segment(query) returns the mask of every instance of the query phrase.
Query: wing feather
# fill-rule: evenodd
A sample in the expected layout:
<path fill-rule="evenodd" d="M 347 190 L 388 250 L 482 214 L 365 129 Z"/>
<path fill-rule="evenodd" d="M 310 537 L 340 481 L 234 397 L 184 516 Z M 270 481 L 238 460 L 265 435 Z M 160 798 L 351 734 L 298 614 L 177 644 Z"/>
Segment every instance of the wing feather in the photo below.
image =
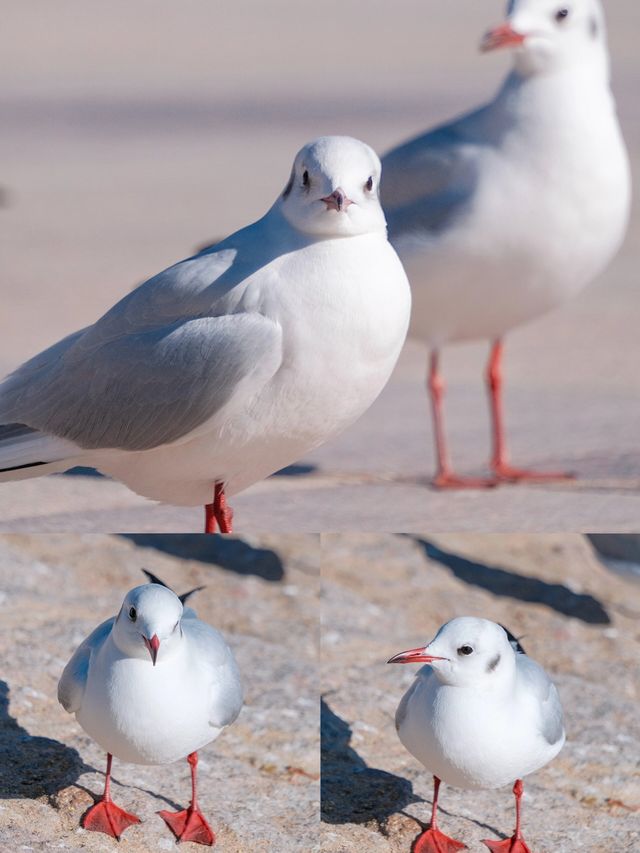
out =
<path fill-rule="evenodd" d="M 111 618 L 100 624 L 80 645 L 71 658 L 64 670 L 58 684 L 58 700 L 68 713 L 77 712 L 81 706 L 92 656 L 102 645 L 111 632 L 115 617 Z"/>

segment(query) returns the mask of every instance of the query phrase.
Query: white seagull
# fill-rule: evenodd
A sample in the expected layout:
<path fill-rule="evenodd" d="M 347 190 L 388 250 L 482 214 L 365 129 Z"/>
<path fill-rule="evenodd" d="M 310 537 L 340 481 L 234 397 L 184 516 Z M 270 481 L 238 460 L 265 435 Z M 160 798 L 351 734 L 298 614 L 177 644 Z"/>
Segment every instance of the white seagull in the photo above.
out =
<path fill-rule="evenodd" d="M 413 308 L 410 333 L 430 348 L 428 383 L 432 406 L 437 463 L 435 486 L 447 487 L 492 485 L 500 481 L 541 480 L 568 476 L 552 472 L 538 473 L 512 467 L 506 447 L 502 397 L 502 337 L 513 328 L 540 316 L 576 295 L 604 269 L 620 246 L 626 230 L 630 204 L 630 171 L 611 90 L 605 22 L 600 0 L 510 0 L 507 23 L 487 33 L 481 45 L 484 51 L 507 47 L 514 49 L 514 66 L 492 102 L 392 150 L 383 159 L 382 197 L 391 241 L 405 265 L 412 286 Z M 447 343 L 484 339 L 492 341 L 487 373 L 493 430 L 492 479 L 486 481 L 455 476 L 448 451 L 443 414 L 444 385 L 439 365 L 439 350 Z"/>
<path fill-rule="evenodd" d="M 410 290 L 403 267 L 387 239 L 386 225 L 379 199 L 380 161 L 372 148 L 353 138 L 330 136 L 311 141 L 297 154 L 287 186 L 264 218 L 193 257 L 178 263 L 133 290 L 92 326 L 62 340 L 22 366 L 0 385 L 0 482 L 65 470 L 78 464 L 96 467 L 145 497 L 178 505 L 206 504 L 206 532 L 231 532 L 231 513 L 225 498 L 291 463 L 353 423 L 375 400 L 390 376 L 405 339 L 410 313 Z"/>
<path fill-rule="evenodd" d="M 459 616 L 442 626 L 432 641 L 425 646 L 395 655 L 388 663 L 426 663 L 401 701 L 396 714 L 396 726 L 401 743 L 435 776 L 431 825 L 416 841 L 413 853 L 445 853 L 465 848 L 464 844 L 442 834 L 437 825 L 438 792 L 441 780 L 453 786 L 465 789 L 491 789 L 514 783 L 513 791 L 516 798 L 516 828 L 512 838 L 501 841 L 492 840 L 482 842 L 494 853 L 530 853 L 521 833 L 522 778 L 540 769 L 557 755 L 565 741 L 562 709 L 556 688 L 542 668 L 525 654 L 521 646 L 502 626 L 485 619 Z"/>
<path fill-rule="evenodd" d="M 127 827 L 141 820 L 113 803 L 110 792 L 112 755 L 125 762 L 147 765 L 164 765 L 186 757 L 191 768 L 192 798 L 188 809 L 175 813 L 164 811 L 158 812 L 178 839 L 213 845 L 215 836 L 199 808 L 197 798 L 197 751 L 216 738 L 239 714 L 243 700 L 241 681 L 232 652 L 219 632 L 197 618 L 195 611 L 182 605 L 195 590 L 179 596 L 148 572 L 152 582 L 135 588 L 127 594 L 118 615 L 100 624 L 80 645 L 65 668 L 58 686 L 58 699 L 67 712 L 74 713 L 81 726 L 108 754 L 104 794 L 82 819 L 84 829 L 103 832 L 118 839 Z"/>

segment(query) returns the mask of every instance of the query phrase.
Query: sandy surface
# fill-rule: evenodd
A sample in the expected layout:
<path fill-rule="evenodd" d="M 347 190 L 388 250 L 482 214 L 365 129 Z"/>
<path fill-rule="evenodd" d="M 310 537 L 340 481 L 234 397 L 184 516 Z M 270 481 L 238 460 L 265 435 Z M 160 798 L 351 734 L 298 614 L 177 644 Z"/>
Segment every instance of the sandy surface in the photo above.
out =
<path fill-rule="evenodd" d="M 144 581 L 139 568 L 144 565 L 180 592 L 203 585 L 207 587 L 191 600 L 199 616 L 222 630 L 232 648 L 244 678 L 246 702 L 238 720 L 213 743 L 199 752 L 200 803 L 216 834 L 219 853 L 272 853 L 318 850 L 319 771 L 318 694 L 318 537 L 228 539 L 196 537 L 156 537 L 135 540 L 119 537 L 13 537 L 0 538 L 0 820 L 0 852 L 11 853 L 22 850 L 112 851 L 117 846 L 112 838 L 80 829 L 79 820 L 102 788 L 105 755 L 56 700 L 57 680 L 76 646 L 98 623 L 118 610 L 126 590 Z M 204 849 L 190 842 L 178 847 L 155 810 L 185 808 L 191 791 L 186 761 L 163 767 L 143 767 L 114 761 L 112 796 L 117 804 L 141 816 L 143 823 L 126 831 L 120 846 L 131 853 Z"/>
<path fill-rule="evenodd" d="M 640 849 L 640 728 L 638 719 L 640 583 L 609 573 L 584 538 L 573 535 L 524 536 L 430 535 L 415 536 L 323 535 L 322 576 L 323 595 L 322 682 L 324 697 L 322 726 L 323 850 L 327 853 L 408 853 L 413 840 L 429 820 L 432 791 L 431 777 L 397 740 L 393 719 L 399 701 L 418 668 L 385 666 L 391 654 L 428 642 L 442 623 L 458 615 L 480 615 L 500 622 L 521 638 L 527 653 L 544 665 L 558 686 L 566 714 L 567 744 L 552 764 L 525 781 L 524 836 L 535 853 L 601 853 L 606 850 L 633 851 Z M 467 844 L 470 851 L 486 850 L 480 839 L 506 837 L 514 826 L 513 798 L 508 788 L 492 792 L 464 792 L 444 786 L 441 792 L 440 829 Z"/>
<path fill-rule="evenodd" d="M 190 252 L 205 240 L 228 233 L 262 214 L 285 183 L 293 154 L 301 144 L 319 133 L 342 132 L 360 136 L 381 150 L 489 96 L 506 68 L 507 56 L 480 57 L 476 51 L 480 33 L 502 17 L 502 2 L 415 0 L 335 0 L 314 4 L 190 0 L 186 3 L 64 0 L 54 5 L 38 0 L 29 4 L 2 4 L 6 32 L 17 34 L 0 51 L 2 77 L 0 159 L 2 163 L 0 373 L 10 369 L 38 349 L 92 320 L 137 282 Z M 598 284 L 566 308 L 512 335 L 507 353 L 508 399 L 515 462 L 569 468 L 581 478 L 573 487 L 507 488 L 484 494 L 439 496 L 420 484 L 432 470 L 431 440 L 423 389 L 425 352 L 410 344 L 388 388 L 373 409 L 350 431 L 304 461 L 317 467 L 312 475 L 255 486 L 236 500 L 238 528 L 282 530 L 422 530 L 483 530 L 632 529 L 640 513 L 640 456 L 637 445 L 640 400 L 637 269 L 640 262 L 638 208 L 623 251 Z M 57 480 L 0 487 L 0 530 L 200 530 L 200 513 L 154 506 L 103 480 Z M 486 348 L 476 345 L 449 349 L 444 360 L 450 388 L 448 418 L 456 461 L 462 471 L 480 470 L 488 455 L 486 411 L 480 380 Z M 629 0 L 610 0 L 607 5 L 614 62 L 615 89 L 635 171 L 640 150 L 637 43 L 638 6 Z"/>

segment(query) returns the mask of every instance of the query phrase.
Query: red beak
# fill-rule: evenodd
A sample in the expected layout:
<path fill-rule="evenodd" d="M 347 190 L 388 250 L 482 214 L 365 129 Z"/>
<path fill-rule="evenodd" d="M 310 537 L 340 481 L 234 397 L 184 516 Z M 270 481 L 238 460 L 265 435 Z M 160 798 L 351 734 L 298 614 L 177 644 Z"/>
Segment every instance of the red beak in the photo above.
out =
<path fill-rule="evenodd" d="M 144 642 L 150 654 L 152 660 L 153 666 L 155 666 L 160 645 L 160 641 L 155 633 L 150 640 L 146 637 L 143 637 Z"/>
<path fill-rule="evenodd" d="M 335 210 L 338 212 L 345 210 L 353 203 L 347 196 L 341 188 L 337 188 L 328 196 L 321 199 L 327 206 L 327 210 Z"/>
<path fill-rule="evenodd" d="M 525 36 L 515 31 L 509 22 L 502 25 L 486 33 L 481 42 L 480 49 L 483 52 L 487 52 L 502 48 L 521 46 L 525 40 Z"/>
<path fill-rule="evenodd" d="M 444 658 L 427 654 L 424 647 L 419 648 L 413 649 L 397 654 L 387 661 L 387 663 L 398 663 L 402 664 L 413 663 L 430 663 L 436 660 L 447 660 Z"/>

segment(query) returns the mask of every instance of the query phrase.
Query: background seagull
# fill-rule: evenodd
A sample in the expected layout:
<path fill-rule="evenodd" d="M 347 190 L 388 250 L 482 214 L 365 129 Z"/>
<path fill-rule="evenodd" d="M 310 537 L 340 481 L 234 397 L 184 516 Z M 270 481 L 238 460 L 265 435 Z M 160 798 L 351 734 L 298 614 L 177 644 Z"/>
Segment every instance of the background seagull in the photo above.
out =
<path fill-rule="evenodd" d="M 464 844 L 444 835 L 437 826 L 437 807 L 440 781 L 464 789 L 495 788 L 514 783 L 513 791 L 516 798 L 516 828 L 512 838 L 501 841 L 490 840 L 482 842 L 494 853 L 530 853 L 521 832 L 522 778 L 544 766 L 558 754 L 565 741 L 562 709 L 557 690 L 543 669 L 526 655 L 516 639 L 501 626 L 486 619 L 459 616 L 442 626 L 432 641 L 425 646 L 400 653 L 390 659 L 388 663 L 426 663 L 401 701 L 396 714 L 396 726 L 401 743 L 435 776 L 431 825 L 416 842 L 412 853 L 446 853 L 465 848 Z"/>
<path fill-rule="evenodd" d="M 178 840 L 187 840 L 212 845 L 216 839 L 197 803 L 197 750 L 213 740 L 238 717 L 243 701 L 240 677 L 233 655 L 220 633 L 199 619 L 191 608 L 183 608 L 184 602 L 196 589 L 179 596 L 147 571 L 152 583 L 136 587 L 127 594 L 118 615 L 102 623 L 80 645 L 65 668 L 58 686 L 58 699 L 68 713 L 74 713 L 82 728 L 108 752 L 104 795 L 83 817 L 82 825 L 86 829 L 103 832 L 118 838 L 126 828 L 141 820 L 113 803 L 110 792 L 112 756 L 131 763 L 151 765 L 168 764 L 186 756 L 191 769 L 192 795 L 190 807 L 177 813 L 159 812 Z"/>
<path fill-rule="evenodd" d="M 405 339 L 410 309 L 410 291 L 402 265 L 387 239 L 385 219 L 379 201 L 380 161 L 370 146 L 349 137 L 322 137 L 304 147 L 297 155 L 286 188 L 263 218 L 201 253 L 176 264 L 133 290 L 92 326 L 69 336 L 28 362 L 0 384 L 0 481 L 40 475 L 81 464 L 98 468 L 146 497 L 179 505 L 206 504 L 206 531 L 231 532 L 231 513 L 225 498 L 291 463 L 350 425 L 371 405 L 388 380 Z"/>
<path fill-rule="evenodd" d="M 436 485 L 443 487 L 488 485 L 501 480 L 545 479 L 567 476 L 552 472 L 542 474 L 511 467 L 506 446 L 502 397 L 502 338 L 508 331 L 549 311 L 574 296 L 604 269 L 621 244 L 627 226 L 630 202 L 629 166 L 609 84 L 609 63 L 603 10 L 598 0 L 510 0 L 507 23 L 487 33 L 481 45 L 484 51 L 507 47 L 514 49 L 514 66 L 493 101 L 389 152 L 384 158 L 382 196 L 392 242 L 405 265 L 413 290 L 413 309 L 410 333 L 430 347 L 428 385 L 432 404 L 437 462 Z M 493 431 L 492 480 L 459 478 L 452 472 L 443 419 L 444 385 L 439 366 L 439 351 L 446 343 L 486 338 L 493 342 L 487 372 Z"/>

